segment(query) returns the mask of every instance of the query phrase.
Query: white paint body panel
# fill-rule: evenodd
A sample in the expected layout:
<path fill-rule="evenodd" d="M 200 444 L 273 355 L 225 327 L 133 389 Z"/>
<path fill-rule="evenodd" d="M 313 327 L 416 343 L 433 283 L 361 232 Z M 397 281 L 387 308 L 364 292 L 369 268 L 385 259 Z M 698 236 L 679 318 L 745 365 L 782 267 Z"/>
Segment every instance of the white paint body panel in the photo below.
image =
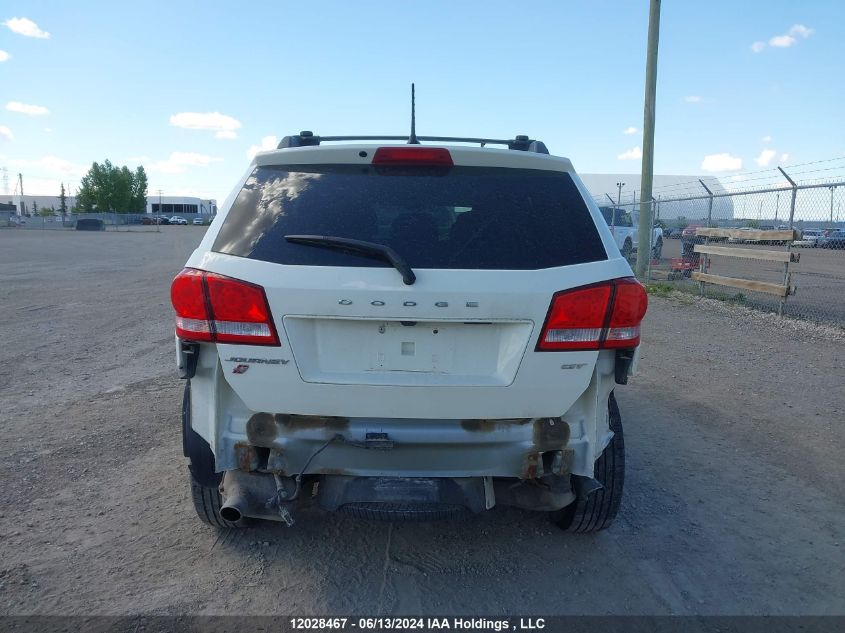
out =
<path fill-rule="evenodd" d="M 573 472 L 591 475 L 592 463 L 612 436 L 607 426 L 607 396 L 613 388 L 613 353 L 592 351 L 568 352 L 538 352 L 534 350 L 554 292 L 632 275 L 598 209 L 567 159 L 525 152 L 485 148 L 449 147 L 455 164 L 552 170 L 570 173 L 590 211 L 609 259 L 603 261 L 541 270 L 416 270 L 417 282 L 407 287 L 395 269 L 386 267 L 344 267 L 283 265 L 213 252 L 211 247 L 236 195 L 256 165 L 369 163 L 377 145 L 347 145 L 288 149 L 258 154 L 185 265 L 264 286 L 281 346 L 203 345 L 199 368 L 192 387 L 194 427 L 209 443 L 217 456 L 219 470 L 237 467 L 230 450 L 237 441 L 245 441 L 247 419 L 256 412 L 363 419 L 362 428 L 379 428 L 374 419 L 416 436 L 427 433 L 419 421 L 432 420 L 432 429 L 455 428 L 455 437 L 462 437 L 458 422 L 468 419 L 539 418 L 569 416 L 576 461 Z M 482 474 L 518 476 L 516 465 L 486 466 L 477 466 Z M 251 363 L 246 373 L 232 373 L 245 357 L 277 361 L 282 364 Z M 318 459 L 328 464 L 343 449 L 330 447 Z M 458 471 L 444 460 L 440 476 L 457 476 Z M 504 443 L 508 439 L 495 433 L 483 436 L 483 442 Z M 528 429 L 513 457 L 532 443 Z M 432 472 L 408 465 L 402 474 Z M 362 468 L 358 472 L 373 474 L 386 470 Z M 448 433 L 427 442 L 450 441 Z M 318 432 L 307 441 L 324 441 Z M 400 421 L 415 421 L 405 431 Z"/>

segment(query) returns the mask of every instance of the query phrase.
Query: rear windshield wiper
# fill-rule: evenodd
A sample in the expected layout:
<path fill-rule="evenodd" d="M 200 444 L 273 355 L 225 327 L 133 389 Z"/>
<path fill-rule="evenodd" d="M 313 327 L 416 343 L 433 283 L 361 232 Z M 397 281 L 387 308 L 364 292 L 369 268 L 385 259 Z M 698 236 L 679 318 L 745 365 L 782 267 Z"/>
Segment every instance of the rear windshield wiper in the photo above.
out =
<path fill-rule="evenodd" d="M 381 244 L 348 238 L 330 236 L 308 235 L 285 235 L 284 239 L 288 242 L 349 252 L 371 258 L 385 260 L 392 264 L 401 274 L 405 285 L 413 285 L 416 280 L 415 274 L 406 260 L 388 246 Z"/>

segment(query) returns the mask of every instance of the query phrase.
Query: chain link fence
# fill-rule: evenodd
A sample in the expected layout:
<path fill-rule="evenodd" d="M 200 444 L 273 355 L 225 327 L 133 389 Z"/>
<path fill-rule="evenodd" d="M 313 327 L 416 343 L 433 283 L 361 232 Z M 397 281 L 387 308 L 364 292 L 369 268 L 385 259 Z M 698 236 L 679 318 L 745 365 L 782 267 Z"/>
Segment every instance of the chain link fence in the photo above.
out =
<path fill-rule="evenodd" d="M 790 181 L 772 187 L 677 197 L 655 196 L 652 250 L 646 278 L 657 292 L 673 289 L 737 303 L 802 319 L 845 326 L 845 183 L 845 179 L 825 183 L 798 184 Z M 621 251 L 626 252 L 620 241 L 631 229 L 625 226 L 639 211 L 639 203 L 612 204 L 611 194 L 604 194 L 594 198 L 611 225 L 619 217 L 628 219 L 611 229 Z M 703 282 L 702 278 L 712 280 L 718 278 L 728 284 Z M 708 227 L 717 227 L 728 231 L 702 231 Z M 795 240 L 785 239 L 793 228 Z M 636 253 L 631 253 L 631 261 L 635 261 Z M 610 207 L 620 210 L 610 214 Z M 708 188 L 701 182 L 702 192 Z M 785 296 L 776 294 L 781 289 Z"/>
<path fill-rule="evenodd" d="M 177 224 L 170 221 L 176 216 L 162 217 L 147 214 L 115 213 L 96 213 L 68 214 L 64 216 L 51 215 L 45 216 L 19 216 L 9 212 L 1 212 L 0 217 L 0 229 L 6 228 L 24 230 L 76 230 L 155 231 L 160 230 L 160 226 Z M 180 213 L 177 217 L 182 218 L 185 225 L 209 225 L 214 216 L 206 214 Z"/>

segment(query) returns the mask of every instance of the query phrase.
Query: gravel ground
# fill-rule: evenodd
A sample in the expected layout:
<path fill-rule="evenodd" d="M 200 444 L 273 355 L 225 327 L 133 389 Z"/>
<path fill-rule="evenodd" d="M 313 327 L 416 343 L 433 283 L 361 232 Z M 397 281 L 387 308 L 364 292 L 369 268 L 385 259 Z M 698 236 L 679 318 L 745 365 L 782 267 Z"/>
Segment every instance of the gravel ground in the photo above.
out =
<path fill-rule="evenodd" d="M 175 377 L 168 284 L 202 234 L 201 227 L 162 227 L 162 233 L 0 232 L 1 293 L 0 418 L 7 448 L 0 457 L 0 485 L 8 497 L 0 509 L 0 614 L 487 614 L 845 614 L 842 572 L 845 562 L 845 449 L 842 335 L 839 330 L 807 325 L 685 295 L 654 299 L 647 317 L 640 374 L 617 392 L 625 425 L 629 467 L 621 516 L 609 531 L 587 537 L 561 533 L 540 515 L 501 508 L 463 522 L 426 524 L 372 524 L 313 510 L 301 513 L 294 529 L 272 524 L 244 531 L 218 532 L 197 522 L 188 498 L 178 421 L 182 383 Z"/>

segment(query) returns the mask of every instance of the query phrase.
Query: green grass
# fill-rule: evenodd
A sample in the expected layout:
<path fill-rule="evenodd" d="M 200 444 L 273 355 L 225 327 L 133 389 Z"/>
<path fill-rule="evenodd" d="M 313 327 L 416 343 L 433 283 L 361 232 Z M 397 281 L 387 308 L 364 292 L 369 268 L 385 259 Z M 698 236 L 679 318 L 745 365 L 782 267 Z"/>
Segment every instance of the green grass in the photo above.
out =
<path fill-rule="evenodd" d="M 668 298 L 675 292 L 696 296 L 700 296 L 698 284 L 686 283 L 674 284 L 666 282 L 646 282 L 645 287 L 648 294 L 659 297 Z M 742 293 L 733 293 L 716 290 L 712 288 L 707 288 L 704 297 L 736 304 L 745 304 L 748 298 Z"/>
<path fill-rule="evenodd" d="M 673 291 L 678 289 L 675 285 L 664 282 L 645 282 L 645 288 L 648 294 L 663 297 L 669 297 Z"/>

